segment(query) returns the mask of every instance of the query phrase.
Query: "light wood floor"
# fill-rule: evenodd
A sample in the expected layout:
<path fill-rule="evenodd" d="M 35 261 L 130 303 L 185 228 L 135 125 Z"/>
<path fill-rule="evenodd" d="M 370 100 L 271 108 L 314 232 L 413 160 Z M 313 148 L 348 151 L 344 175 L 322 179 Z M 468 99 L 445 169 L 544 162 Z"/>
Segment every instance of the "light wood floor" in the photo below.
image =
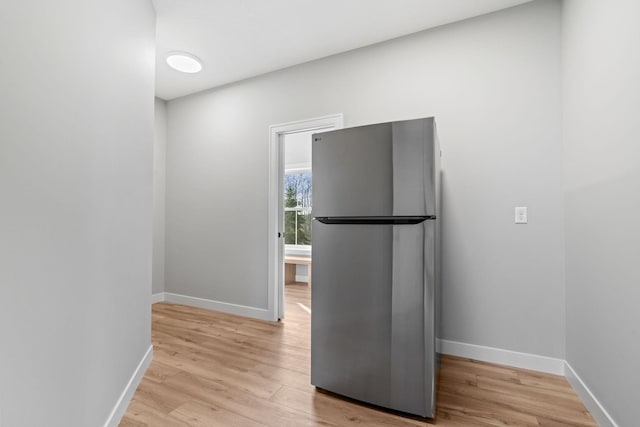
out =
<path fill-rule="evenodd" d="M 310 328 L 310 300 L 308 286 L 297 284 L 286 286 L 286 321 L 277 324 L 178 305 L 159 303 L 153 305 L 153 331 L 154 359 L 142 381 L 121 423 L 120 427 L 143 426 L 229 426 L 233 427 L 254 426 L 426 426 L 426 421 L 407 418 L 347 401 L 326 393 L 318 392 L 310 384 L 309 368 Z M 428 423 L 442 426 L 597 426 L 566 380 L 562 377 L 446 356 L 440 372 L 437 399 L 437 419 Z"/>

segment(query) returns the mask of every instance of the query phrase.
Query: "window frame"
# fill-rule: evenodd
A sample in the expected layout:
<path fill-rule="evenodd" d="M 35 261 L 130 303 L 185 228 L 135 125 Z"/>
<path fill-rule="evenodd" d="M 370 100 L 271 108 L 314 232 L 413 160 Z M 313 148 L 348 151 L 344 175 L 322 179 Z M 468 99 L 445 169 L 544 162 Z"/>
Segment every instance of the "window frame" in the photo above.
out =
<path fill-rule="evenodd" d="M 304 256 L 311 257 L 312 251 L 312 245 L 293 245 L 284 243 L 284 251 L 285 255 L 300 256 Z M 298 167 L 294 168 L 284 169 L 284 177 L 288 174 L 303 173 L 307 173 L 313 174 L 311 167 Z M 311 207 L 313 211 L 313 201 Z M 286 213 L 286 208 L 284 210 Z M 313 215 L 310 216 L 313 218 Z"/>

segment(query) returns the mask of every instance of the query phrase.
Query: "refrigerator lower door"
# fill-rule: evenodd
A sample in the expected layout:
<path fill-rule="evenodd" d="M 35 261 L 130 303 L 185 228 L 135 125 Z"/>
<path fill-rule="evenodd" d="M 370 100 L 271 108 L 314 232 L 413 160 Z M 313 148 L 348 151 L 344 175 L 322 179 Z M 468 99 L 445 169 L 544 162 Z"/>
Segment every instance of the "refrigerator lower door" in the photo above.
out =
<path fill-rule="evenodd" d="M 311 380 L 313 385 L 332 392 L 372 404 L 425 417 L 434 417 L 435 338 L 434 273 L 434 221 L 428 220 L 419 224 L 407 225 L 324 224 L 314 220 L 313 229 L 312 347 Z"/>

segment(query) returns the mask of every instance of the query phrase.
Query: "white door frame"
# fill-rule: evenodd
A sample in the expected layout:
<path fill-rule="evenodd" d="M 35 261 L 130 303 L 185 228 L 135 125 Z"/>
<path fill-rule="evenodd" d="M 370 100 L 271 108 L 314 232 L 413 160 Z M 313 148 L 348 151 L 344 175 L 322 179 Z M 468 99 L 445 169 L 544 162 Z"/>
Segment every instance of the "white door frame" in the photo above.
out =
<path fill-rule="evenodd" d="M 314 130 L 322 131 L 324 129 L 340 129 L 344 127 L 343 113 L 280 124 L 272 125 L 269 128 L 270 137 L 269 142 L 269 182 L 268 215 L 268 309 L 270 320 L 277 321 L 284 317 L 284 267 L 283 263 L 284 255 L 284 240 L 277 236 L 282 235 L 283 215 L 284 148 L 283 135 Z"/>

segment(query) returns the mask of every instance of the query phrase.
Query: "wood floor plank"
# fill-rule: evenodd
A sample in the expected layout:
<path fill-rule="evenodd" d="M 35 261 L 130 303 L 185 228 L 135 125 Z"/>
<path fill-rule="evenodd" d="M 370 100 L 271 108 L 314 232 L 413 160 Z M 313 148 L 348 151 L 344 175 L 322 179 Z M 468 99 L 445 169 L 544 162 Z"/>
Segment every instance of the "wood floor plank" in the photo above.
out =
<path fill-rule="evenodd" d="M 367 406 L 332 394 L 317 391 L 310 383 L 310 313 L 310 289 L 304 284 L 286 285 L 286 317 L 283 322 L 273 323 L 181 305 L 158 303 L 153 305 L 152 320 L 152 337 L 154 348 L 154 357 L 119 427 L 228 426 L 232 427 L 377 426 L 411 427 L 433 425 L 448 427 L 532 426 L 558 427 L 571 426 L 593 427 L 597 425 L 564 377 L 557 376 L 450 356 L 443 356 L 438 385 L 436 418 L 432 420 L 418 420 Z"/>
<path fill-rule="evenodd" d="M 140 401 L 134 398 L 130 404 L 127 411 L 124 416 L 120 426 L 121 427 L 127 423 L 134 423 L 133 425 L 149 427 L 189 427 L 189 425 L 171 416 L 146 405 Z"/>
<path fill-rule="evenodd" d="M 214 362 L 208 361 L 200 357 L 194 357 L 193 355 L 176 352 L 172 352 L 163 348 L 154 351 L 154 359 L 157 358 L 166 364 L 225 385 L 241 388 L 245 392 L 261 398 L 267 399 L 273 395 L 280 386 L 266 379 L 253 375 L 246 375 L 242 369 L 229 368 Z"/>
<path fill-rule="evenodd" d="M 425 426 L 425 421 L 420 421 L 371 408 L 366 406 L 356 405 L 349 401 L 337 399 L 326 393 L 316 392 L 312 389 L 307 392 L 284 386 L 270 399 L 273 401 L 288 407 L 303 411 L 327 420 L 340 426 L 400 427 Z"/>
<path fill-rule="evenodd" d="M 169 347 L 176 345 L 184 348 L 188 348 L 192 351 L 198 353 L 206 352 L 211 358 L 228 359 L 232 357 L 236 360 L 240 359 L 243 361 L 270 365 L 293 370 L 302 373 L 308 373 L 310 356 L 291 355 L 279 349 L 266 349 L 259 346 L 249 346 L 244 343 L 238 343 L 224 337 L 211 337 L 192 332 L 185 333 L 178 330 L 164 327 L 158 327 L 155 335 L 160 345 L 165 344 Z M 182 334 L 177 338 L 175 334 Z"/>
<path fill-rule="evenodd" d="M 560 402 L 541 401 L 534 395 L 528 392 L 524 393 L 513 394 L 502 392 L 497 392 L 476 387 L 467 387 L 451 386 L 443 382 L 439 386 L 439 391 L 446 392 L 446 396 L 454 396 L 464 399 L 465 404 L 470 406 L 478 401 L 489 402 L 494 409 L 497 415 L 510 413 L 515 411 L 520 413 L 541 416 L 561 422 L 571 422 L 581 426 L 593 424 L 587 424 L 589 421 L 581 411 L 566 407 Z"/>
<path fill-rule="evenodd" d="M 136 401 L 142 404 L 146 407 L 151 408 L 157 413 L 168 414 L 188 401 L 188 397 L 181 394 L 163 384 L 158 385 L 158 383 L 152 382 L 143 382 L 137 389 L 135 397 Z"/>
<path fill-rule="evenodd" d="M 270 426 L 285 425 L 296 425 L 313 426 L 317 425 L 334 426 L 334 424 L 318 419 L 318 417 L 272 402 L 268 399 L 263 399 L 233 387 L 223 386 L 208 379 L 193 375 L 187 372 L 182 373 L 168 380 L 168 385 L 194 400 L 218 407 L 258 422 L 262 422 Z"/>
<path fill-rule="evenodd" d="M 438 410 L 442 413 L 447 413 L 455 419 L 471 419 L 482 425 L 489 426 L 500 426 L 505 425 L 516 426 L 534 426 L 539 424 L 537 417 L 520 410 L 514 409 L 506 405 L 501 405 L 479 399 L 470 399 L 465 396 L 463 397 L 440 389 L 438 397 L 446 402 L 439 405 Z"/>
<path fill-rule="evenodd" d="M 226 427 L 230 426 L 239 427 L 267 427 L 266 425 L 245 417 L 239 414 L 233 413 L 221 408 L 195 401 L 189 401 L 170 413 L 171 416 L 184 422 L 193 427 Z"/>

